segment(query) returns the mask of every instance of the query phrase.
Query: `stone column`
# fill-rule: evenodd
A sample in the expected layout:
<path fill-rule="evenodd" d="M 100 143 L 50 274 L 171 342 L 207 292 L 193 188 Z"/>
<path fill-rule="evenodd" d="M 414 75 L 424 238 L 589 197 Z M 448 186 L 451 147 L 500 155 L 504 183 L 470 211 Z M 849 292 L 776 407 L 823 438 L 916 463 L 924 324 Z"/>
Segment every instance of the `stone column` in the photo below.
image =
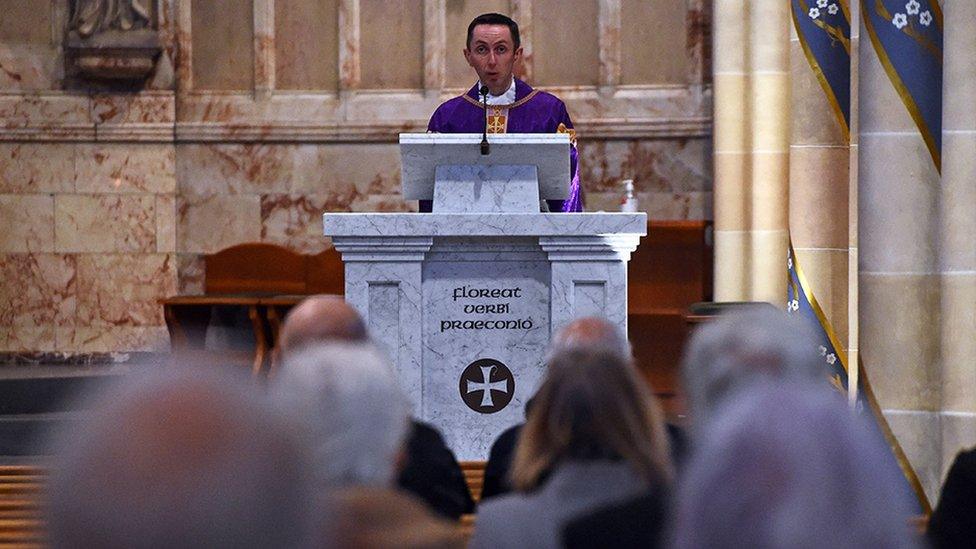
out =
<path fill-rule="evenodd" d="M 714 143 L 715 167 L 715 299 L 720 301 L 737 300 L 763 300 L 781 304 L 786 294 L 785 262 L 787 243 L 787 218 L 789 119 L 789 3 L 773 0 L 755 0 L 751 2 L 715 0 L 715 120 Z"/>
<path fill-rule="evenodd" d="M 815 295 L 844 350 L 848 350 L 848 295 L 849 197 L 850 178 L 848 138 L 805 54 L 795 28 L 791 25 L 790 55 L 791 59 L 791 89 L 792 119 L 789 164 L 789 227 L 797 261 L 811 287 L 806 289 Z"/>
<path fill-rule="evenodd" d="M 940 309 L 938 263 L 940 177 L 920 133 L 888 77 L 872 44 L 867 40 L 859 50 L 859 131 L 858 168 L 859 336 L 860 354 L 881 408 L 930 498 L 937 492 L 940 470 L 939 417 L 941 378 L 939 322 Z"/>
<path fill-rule="evenodd" d="M 976 102 L 976 60 L 973 56 L 976 46 L 976 4 L 970 0 L 945 0 L 944 5 L 944 37 L 942 183 L 938 189 L 940 205 L 940 248 L 939 269 L 941 277 L 942 427 L 942 477 L 958 450 L 976 445 L 976 319 L 973 310 L 976 299 L 976 178 L 976 112 L 972 109 Z"/>
<path fill-rule="evenodd" d="M 848 336 L 847 341 L 849 368 L 849 393 L 852 399 L 856 397 L 859 381 L 859 318 L 858 261 L 859 257 L 858 224 L 858 164 L 859 160 L 860 108 L 857 100 L 859 87 L 860 39 L 861 18 L 859 2 L 847 2 L 850 11 L 851 41 L 851 86 L 850 95 L 851 99 L 849 133 L 849 152 L 848 165 L 849 169 L 848 188 L 848 276 L 847 280 L 848 298 Z"/>

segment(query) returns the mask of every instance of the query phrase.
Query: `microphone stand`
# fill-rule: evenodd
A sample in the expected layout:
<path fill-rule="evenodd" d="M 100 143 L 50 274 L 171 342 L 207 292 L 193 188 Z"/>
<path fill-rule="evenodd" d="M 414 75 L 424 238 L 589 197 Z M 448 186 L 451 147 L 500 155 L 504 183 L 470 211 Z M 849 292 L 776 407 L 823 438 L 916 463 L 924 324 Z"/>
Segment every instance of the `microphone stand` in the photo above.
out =
<path fill-rule="evenodd" d="M 490 146 L 487 137 L 487 128 L 488 124 L 487 119 L 487 99 L 489 91 L 488 86 L 482 85 L 479 91 L 483 99 L 484 118 L 483 137 L 480 147 L 480 151 L 481 155 L 488 155 L 490 151 Z"/>

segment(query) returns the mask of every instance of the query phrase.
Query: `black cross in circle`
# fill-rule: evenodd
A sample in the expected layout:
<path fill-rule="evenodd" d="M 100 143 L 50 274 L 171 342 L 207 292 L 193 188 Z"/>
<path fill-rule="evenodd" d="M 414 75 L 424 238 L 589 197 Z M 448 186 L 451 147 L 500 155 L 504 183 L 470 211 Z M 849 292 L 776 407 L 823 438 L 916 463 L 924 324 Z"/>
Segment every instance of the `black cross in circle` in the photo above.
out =
<path fill-rule="evenodd" d="M 514 395 L 515 389 L 515 379 L 512 373 L 504 363 L 492 358 L 481 358 L 471 363 L 462 371 L 459 381 L 459 389 L 461 397 L 466 406 L 479 413 L 486 414 L 495 413 L 507 407 Z"/>

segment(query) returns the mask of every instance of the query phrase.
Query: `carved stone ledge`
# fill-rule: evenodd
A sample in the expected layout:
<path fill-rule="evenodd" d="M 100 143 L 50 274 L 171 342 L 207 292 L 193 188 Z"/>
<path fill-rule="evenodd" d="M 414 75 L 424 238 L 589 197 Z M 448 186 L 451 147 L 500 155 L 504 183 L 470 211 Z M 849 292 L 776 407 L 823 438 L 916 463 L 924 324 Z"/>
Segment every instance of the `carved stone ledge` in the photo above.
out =
<path fill-rule="evenodd" d="M 69 33 L 65 46 L 67 56 L 73 65 L 84 77 L 97 80 L 132 81 L 146 79 L 153 71 L 158 57 L 162 50 L 162 45 L 157 31 L 152 29 L 141 29 L 126 31 L 108 30 L 84 39 L 75 31 Z"/>

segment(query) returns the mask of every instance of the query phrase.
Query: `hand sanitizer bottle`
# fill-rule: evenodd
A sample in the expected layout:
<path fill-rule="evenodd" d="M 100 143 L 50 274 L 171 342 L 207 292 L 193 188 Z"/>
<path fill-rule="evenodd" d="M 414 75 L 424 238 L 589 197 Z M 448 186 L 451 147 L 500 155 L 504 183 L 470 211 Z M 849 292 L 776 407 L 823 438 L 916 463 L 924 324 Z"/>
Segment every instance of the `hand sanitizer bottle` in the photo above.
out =
<path fill-rule="evenodd" d="M 627 179 L 622 182 L 625 189 L 625 194 L 621 204 L 621 212 L 638 212 L 638 205 L 636 197 L 634 195 L 634 183 L 632 179 Z"/>

